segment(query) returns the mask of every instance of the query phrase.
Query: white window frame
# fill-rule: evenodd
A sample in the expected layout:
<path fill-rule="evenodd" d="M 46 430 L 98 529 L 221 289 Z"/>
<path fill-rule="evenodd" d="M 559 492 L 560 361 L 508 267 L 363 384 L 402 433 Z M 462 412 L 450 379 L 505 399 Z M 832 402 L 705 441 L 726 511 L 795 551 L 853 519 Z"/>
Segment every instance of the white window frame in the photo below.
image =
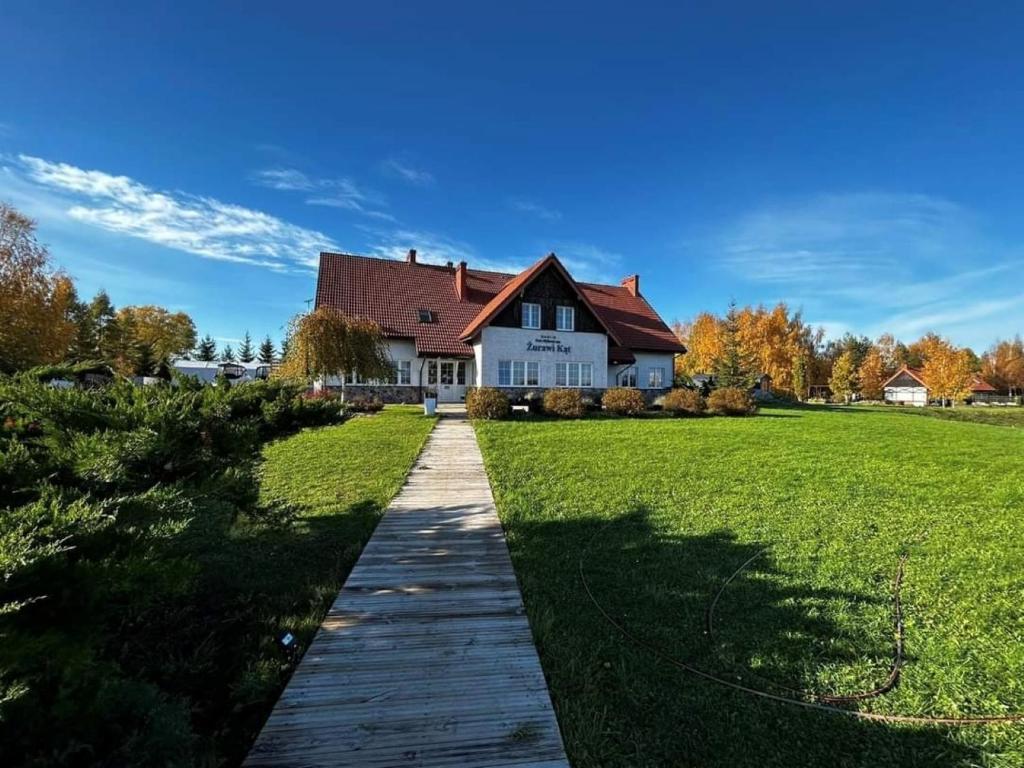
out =
<path fill-rule="evenodd" d="M 624 387 L 633 388 L 637 388 L 637 378 L 638 374 L 637 367 L 634 365 L 620 372 L 618 376 L 619 380 L 618 385 Z"/>
<path fill-rule="evenodd" d="M 664 383 L 665 371 L 664 367 L 657 366 L 659 367 L 652 367 L 648 369 L 648 388 L 653 389 L 657 389 L 664 388 Z"/>
<path fill-rule="evenodd" d="M 593 384 L 593 364 L 589 362 L 555 362 L 555 386 L 561 388 L 591 388 Z"/>
<path fill-rule="evenodd" d="M 497 386 L 502 387 L 508 387 L 512 386 L 512 365 L 513 361 L 509 360 L 499 360 L 498 365 Z M 503 372 L 508 374 L 504 377 L 507 380 L 503 382 Z"/>
<path fill-rule="evenodd" d="M 393 362 L 394 376 L 394 383 L 398 385 L 411 385 L 412 364 L 412 360 L 399 360 Z"/>
<path fill-rule="evenodd" d="M 537 303 L 527 302 L 523 302 L 521 311 L 522 319 L 521 325 L 523 329 L 539 330 L 542 324 L 541 305 Z M 527 308 L 531 308 L 529 314 L 533 315 L 533 308 L 535 308 L 536 316 L 535 324 L 532 323 L 528 324 L 528 314 Z"/>
<path fill-rule="evenodd" d="M 558 305 L 556 308 L 556 330 L 564 332 L 573 332 L 575 329 L 575 306 Z M 563 322 L 567 316 L 568 323 Z"/>
<path fill-rule="evenodd" d="M 539 361 L 508 360 L 498 360 L 498 387 L 534 387 L 539 386 Z M 503 377 L 503 368 L 507 376 Z"/>

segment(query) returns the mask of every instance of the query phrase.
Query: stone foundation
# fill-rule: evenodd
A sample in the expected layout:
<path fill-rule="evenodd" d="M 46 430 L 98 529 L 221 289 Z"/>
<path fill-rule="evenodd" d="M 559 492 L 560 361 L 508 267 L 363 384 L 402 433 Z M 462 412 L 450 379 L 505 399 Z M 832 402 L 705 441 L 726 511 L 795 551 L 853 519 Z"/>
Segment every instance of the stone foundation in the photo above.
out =
<path fill-rule="evenodd" d="M 422 395 L 419 387 L 410 385 L 355 385 L 345 387 L 344 392 L 345 399 L 351 399 L 363 397 L 372 399 L 377 398 L 386 404 L 417 404 L 422 402 Z M 328 388 L 331 392 L 341 394 L 343 388 L 332 386 Z"/>

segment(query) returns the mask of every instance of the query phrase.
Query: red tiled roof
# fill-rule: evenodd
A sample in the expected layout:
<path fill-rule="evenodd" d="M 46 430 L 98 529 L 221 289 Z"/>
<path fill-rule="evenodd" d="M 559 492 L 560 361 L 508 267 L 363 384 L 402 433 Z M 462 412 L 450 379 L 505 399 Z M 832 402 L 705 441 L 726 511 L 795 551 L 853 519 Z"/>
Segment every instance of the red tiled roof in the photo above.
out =
<path fill-rule="evenodd" d="M 418 355 L 472 356 L 472 346 L 461 339 L 481 315 L 488 319 L 494 314 L 486 308 L 503 304 L 548 262 L 548 256 L 520 275 L 467 269 L 467 295 L 461 302 L 455 293 L 455 268 L 346 254 L 321 253 L 315 307 L 331 306 L 351 316 L 369 319 L 379 324 L 387 337 L 414 339 Z M 578 283 L 581 295 L 613 337 L 628 349 L 673 352 L 686 350 L 643 297 L 633 297 L 625 287 Z M 431 309 L 437 321 L 432 323 L 419 323 L 417 309 Z"/>
<path fill-rule="evenodd" d="M 888 386 L 890 382 L 891 382 L 902 374 L 906 373 L 919 382 L 923 386 L 927 387 L 920 369 L 912 368 L 905 365 L 898 370 L 883 384 L 883 388 Z"/>
<path fill-rule="evenodd" d="M 973 392 L 990 392 L 994 393 L 998 391 L 996 388 L 979 376 L 975 376 L 972 382 L 970 389 Z"/>

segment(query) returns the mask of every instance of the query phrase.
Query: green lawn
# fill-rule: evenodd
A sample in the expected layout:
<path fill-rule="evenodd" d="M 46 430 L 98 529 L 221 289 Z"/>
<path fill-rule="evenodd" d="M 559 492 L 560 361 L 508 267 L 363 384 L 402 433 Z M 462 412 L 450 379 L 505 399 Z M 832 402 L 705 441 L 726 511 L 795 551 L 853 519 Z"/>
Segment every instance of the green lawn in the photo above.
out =
<path fill-rule="evenodd" d="M 1024 712 L 1024 432 L 986 425 L 907 416 L 895 409 L 776 409 L 748 418 L 479 422 L 477 432 L 573 765 L 842 766 L 1024 766 L 1024 724 L 948 728 L 878 724 L 757 699 L 685 673 L 621 636 L 589 600 L 581 582 L 580 564 L 599 603 L 638 639 L 702 670 L 762 690 L 789 695 L 789 689 L 841 695 L 871 689 L 885 681 L 893 655 L 892 580 L 902 553 L 909 553 L 902 592 L 906 642 L 903 675 L 895 690 L 854 706 L 873 713 L 938 716 Z M 724 588 L 714 610 L 714 634 L 705 635 L 707 607 L 732 573 L 753 556 L 751 563 Z"/>
<path fill-rule="evenodd" d="M 284 631 L 294 632 L 305 648 L 369 538 L 383 510 L 400 487 L 436 420 L 423 416 L 420 408 L 395 406 L 373 415 L 358 416 L 341 425 L 306 430 L 266 446 L 261 471 L 261 502 L 283 501 L 295 507 L 296 519 L 282 529 L 240 525 L 224 568 L 219 569 L 226 590 L 238 591 L 240 604 L 259 613 L 257 624 L 263 629 L 259 650 L 247 650 L 252 659 L 239 687 L 249 690 L 250 706 L 234 713 L 217 740 L 233 762 L 241 760 L 277 698 L 291 671 L 275 647 L 275 638 Z"/>
<path fill-rule="evenodd" d="M 1016 406 L 961 406 L 946 408 L 930 407 L 918 408 L 914 407 L 882 406 L 876 406 L 872 408 L 889 410 L 906 415 L 929 416 L 952 421 L 969 422 L 1012 427 L 1024 428 L 1024 407 Z"/>

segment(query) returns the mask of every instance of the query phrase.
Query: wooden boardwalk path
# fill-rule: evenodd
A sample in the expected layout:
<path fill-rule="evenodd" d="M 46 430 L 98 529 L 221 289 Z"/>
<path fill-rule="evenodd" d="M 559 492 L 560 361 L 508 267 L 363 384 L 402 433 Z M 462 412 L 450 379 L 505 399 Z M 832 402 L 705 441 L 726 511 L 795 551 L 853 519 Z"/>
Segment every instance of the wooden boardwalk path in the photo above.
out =
<path fill-rule="evenodd" d="M 248 756 L 245 766 L 365 766 L 370 767 L 567 768 L 568 764 L 473 429 L 463 417 L 441 417 L 404 486 L 383 517 Z"/>

